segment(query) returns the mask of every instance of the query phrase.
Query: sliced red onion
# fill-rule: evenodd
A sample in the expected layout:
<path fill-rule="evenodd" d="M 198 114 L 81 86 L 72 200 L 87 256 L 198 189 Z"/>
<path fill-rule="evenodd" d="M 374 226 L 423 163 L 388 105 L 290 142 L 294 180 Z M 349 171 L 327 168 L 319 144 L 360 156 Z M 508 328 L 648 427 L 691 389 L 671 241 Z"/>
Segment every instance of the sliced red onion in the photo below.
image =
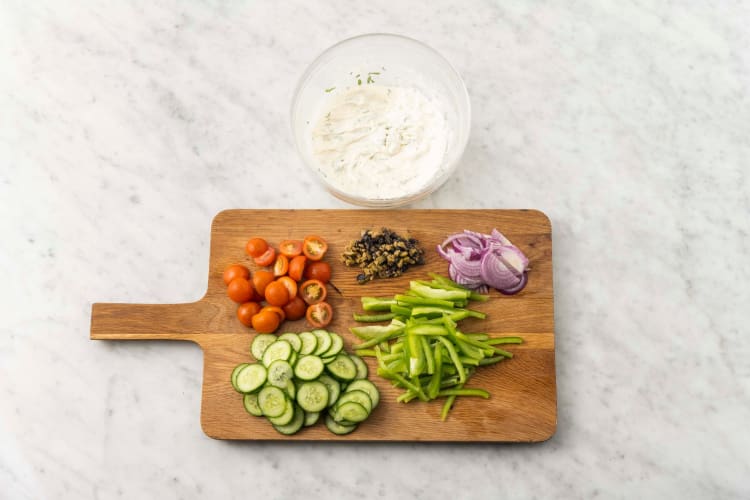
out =
<path fill-rule="evenodd" d="M 509 289 L 499 289 L 500 292 L 506 295 L 512 295 L 517 293 L 523 289 L 526 285 L 528 281 L 528 273 L 524 272 L 520 281 L 517 286 Z"/>
<path fill-rule="evenodd" d="M 528 260 L 520 250 L 514 246 L 503 245 L 497 254 L 504 264 L 518 276 L 525 272 L 528 266 Z"/>
<path fill-rule="evenodd" d="M 482 259 L 481 264 L 481 275 L 485 283 L 497 289 L 511 289 L 517 286 L 521 280 L 520 276 L 507 266 L 500 256 L 500 252 L 496 250 L 492 251 L 488 251 Z"/>
<path fill-rule="evenodd" d="M 512 245 L 512 244 L 509 239 L 504 236 L 501 232 L 496 229 L 492 229 L 490 237 L 492 239 L 500 241 L 503 245 Z"/>
<path fill-rule="evenodd" d="M 474 260 L 457 258 L 452 260 L 451 264 L 455 267 L 457 273 L 471 280 L 475 280 L 480 283 L 482 282 L 482 277 L 481 260 Z"/>

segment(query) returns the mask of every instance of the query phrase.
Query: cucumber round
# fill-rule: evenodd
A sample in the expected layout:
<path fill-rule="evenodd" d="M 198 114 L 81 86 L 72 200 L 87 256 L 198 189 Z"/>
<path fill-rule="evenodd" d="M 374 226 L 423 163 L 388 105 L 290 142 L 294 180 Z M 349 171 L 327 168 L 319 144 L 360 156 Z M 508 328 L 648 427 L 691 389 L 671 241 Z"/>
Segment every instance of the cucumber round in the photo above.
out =
<path fill-rule="evenodd" d="M 268 368 L 272 362 L 280 359 L 285 361 L 289 359 L 292 353 L 291 345 L 286 340 L 278 340 L 267 347 L 262 357 L 263 363 Z"/>
<path fill-rule="evenodd" d="M 351 425 L 344 425 L 335 421 L 330 415 L 326 415 L 325 420 L 325 424 L 329 431 L 337 435 L 345 435 L 350 433 L 357 428 L 357 424 Z"/>
<path fill-rule="evenodd" d="M 347 386 L 346 391 L 350 391 L 359 390 L 366 392 L 370 398 L 372 403 L 372 407 L 374 408 L 378 406 L 380 398 L 379 390 L 377 388 L 371 381 L 367 380 L 354 380 Z"/>
<path fill-rule="evenodd" d="M 325 366 L 319 357 L 312 355 L 306 355 L 298 359 L 294 369 L 294 375 L 301 380 L 314 380 L 322 374 Z"/>
<path fill-rule="evenodd" d="M 253 340 L 251 344 L 251 353 L 257 361 L 261 361 L 263 354 L 268 346 L 273 343 L 277 340 L 277 336 L 270 334 L 258 334 Z"/>
<path fill-rule="evenodd" d="M 243 404 L 246 411 L 252 415 L 257 416 L 262 416 L 263 414 L 258 403 L 258 395 L 254 393 L 250 394 L 245 394 L 243 400 Z"/>
<path fill-rule="evenodd" d="M 298 335 L 296 333 L 292 333 L 284 333 L 277 338 L 280 340 L 285 340 L 290 343 L 291 347 L 295 352 L 299 352 L 301 348 L 302 342 Z"/>
<path fill-rule="evenodd" d="M 317 329 L 310 332 L 315 336 L 317 340 L 317 346 L 314 352 L 315 355 L 320 355 L 325 352 L 330 348 L 332 344 L 332 340 L 330 334 L 325 330 Z"/>
<path fill-rule="evenodd" d="M 358 403 L 352 402 L 347 402 L 337 407 L 334 420 L 339 421 L 347 420 L 348 422 L 357 423 L 364 421 L 369 415 L 366 409 Z"/>
<path fill-rule="evenodd" d="M 274 429 L 280 433 L 284 435 L 291 435 L 297 433 L 302 427 L 305 421 L 305 413 L 302 409 L 295 405 L 294 406 L 293 418 L 287 425 L 273 425 Z"/>
<path fill-rule="evenodd" d="M 281 426 L 289 424 L 292 420 L 294 416 L 295 410 L 295 404 L 290 400 L 286 400 L 286 406 L 283 413 L 276 417 L 267 417 L 269 421 L 272 425 L 279 425 Z"/>
<path fill-rule="evenodd" d="M 241 392 L 237 387 L 236 383 L 236 379 L 237 375 L 241 369 L 248 365 L 250 363 L 241 363 L 234 368 L 231 375 L 231 383 L 233 387 L 237 392 Z"/>
<path fill-rule="evenodd" d="M 348 355 L 354 363 L 357 369 L 357 374 L 354 379 L 367 379 L 368 373 L 368 367 L 362 358 L 356 355 Z"/>
<path fill-rule="evenodd" d="M 246 393 L 250 393 L 255 391 L 261 387 L 265 383 L 267 376 L 267 372 L 265 367 L 256 363 L 249 364 L 240 370 L 236 376 L 236 386 L 239 392 Z"/>
<path fill-rule="evenodd" d="M 339 335 L 330 331 L 329 333 L 332 342 L 330 348 L 326 352 L 321 355 L 321 357 L 329 357 L 334 356 L 338 354 L 342 351 L 344 345 L 343 338 Z"/>
<path fill-rule="evenodd" d="M 297 402 L 304 411 L 319 412 L 326 408 L 329 400 L 329 393 L 327 387 L 322 382 L 316 381 L 309 382 L 306 382 L 301 385 L 297 393 Z"/>
<path fill-rule="evenodd" d="M 373 404 L 370 398 L 366 392 L 359 390 L 348 390 L 343 394 L 342 394 L 336 404 L 338 407 L 349 402 L 354 402 L 359 404 L 364 407 L 368 414 L 372 412 Z"/>
<path fill-rule="evenodd" d="M 262 389 L 258 395 L 258 403 L 260 408 L 265 416 L 273 418 L 281 416 L 285 412 L 287 405 L 287 398 L 282 390 L 273 386 L 267 386 Z"/>
<path fill-rule="evenodd" d="M 306 427 L 314 425 L 319 420 L 320 416 L 320 412 L 311 412 L 305 411 L 304 422 L 304 426 Z"/>
<path fill-rule="evenodd" d="M 301 341 L 301 347 L 299 351 L 299 355 L 305 355 L 314 353 L 317 347 L 318 342 L 316 337 L 310 332 L 306 331 L 301 333 L 298 335 Z"/>
<path fill-rule="evenodd" d="M 350 357 L 346 354 L 337 354 L 335 359 L 330 363 L 326 365 L 326 369 L 335 377 L 341 380 L 347 381 L 354 380 L 357 374 L 357 370 L 356 366 Z"/>
<path fill-rule="evenodd" d="M 330 407 L 334 405 L 337 401 L 341 392 L 341 385 L 338 381 L 331 377 L 323 373 L 317 380 L 325 385 L 329 393 L 328 406 Z"/>
<path fill-rule="evenodd" d="M 282 389 L 286 389 L 289 382 L 291 381 L 294 374 L 291 365 L 285 360 L 278 359 L 272 362 L 268 368 L 268 376 L 267 374 L 268 382 L 272 385 Z"/>

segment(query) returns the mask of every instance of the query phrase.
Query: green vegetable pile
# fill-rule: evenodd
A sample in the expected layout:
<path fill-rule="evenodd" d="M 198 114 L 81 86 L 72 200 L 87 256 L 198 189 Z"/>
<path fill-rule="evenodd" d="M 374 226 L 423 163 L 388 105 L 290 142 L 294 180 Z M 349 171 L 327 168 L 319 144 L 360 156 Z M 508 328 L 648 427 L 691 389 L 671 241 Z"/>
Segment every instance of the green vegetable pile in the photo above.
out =
<path fill-rule="evenodd" d="M 391 321 L 386 325 L 370 325 L 354 327 L 350 331 L 365 341 L 353 347 L 360 356 L 373 356 L 378 360 L 377 374 L 404 390 L 397 401 L 406 403 L 418 399 L 425 402 L 439 398 L 446 398 L 440 418 L 444 421 L 458 396 L 490 398 L 490 394 L 482 388 L 466 388 L 466 384 L 477 368 L 493 364 L 514 356 L 497 345 L 506 344 L 521 344 L 521 337 L 506 337 L 492 338 L 482 333 L 465 333 L 459 330 L 458 322 L 470 317 L 485 319 L 484 313 L 466 308 L 470 301 L 487 301 L 490 297 L 473 292 L 445 277 L 431 273 L 432 281 L 411 281 L 409 290 L 405 293 L 389 298 L 361 297 L 362 309 L 376 314 L 355 314 L 354 319 L 359 322 Z"/>

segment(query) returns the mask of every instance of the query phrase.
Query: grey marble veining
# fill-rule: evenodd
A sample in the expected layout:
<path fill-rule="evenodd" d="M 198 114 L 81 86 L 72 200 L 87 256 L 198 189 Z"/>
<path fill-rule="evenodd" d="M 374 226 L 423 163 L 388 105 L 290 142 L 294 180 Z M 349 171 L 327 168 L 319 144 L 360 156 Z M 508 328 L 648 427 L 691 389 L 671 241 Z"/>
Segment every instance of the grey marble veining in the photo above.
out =
<path fill-rule="evenodd" d="M 0 4 L 0 303 L 0 498 L 320 498 L 361 496 L 365 498 L 747 498 L 750 494 L 750 330 L 750 180 L 750 8 L 742 2 L 389 2 L 374 0 L 363 2 L 28 2 L 12 0 Z M 102 343 L 87 340 L 91 301 L 174 302 L 197 299 L 204 292 L 211 217 L 228 207 L 347 207 L 320 188 L 294 153 L 288 122 L 289 101 L 300 72 L 322 49 L 350 35 L 380 31 L 403 33 L 429 43 L 451 60 L 467 81 L 474 111 L 471 141 L 459 171 L 442 189 L 415 207 L 539 208 L 553 220 L 559 421 L 557 434 L 545 444 L 508 446 L 264 444 L 219 442 L 203 436 L 199 424 L 202 355 L 196 346 L 174 343 Z"/>

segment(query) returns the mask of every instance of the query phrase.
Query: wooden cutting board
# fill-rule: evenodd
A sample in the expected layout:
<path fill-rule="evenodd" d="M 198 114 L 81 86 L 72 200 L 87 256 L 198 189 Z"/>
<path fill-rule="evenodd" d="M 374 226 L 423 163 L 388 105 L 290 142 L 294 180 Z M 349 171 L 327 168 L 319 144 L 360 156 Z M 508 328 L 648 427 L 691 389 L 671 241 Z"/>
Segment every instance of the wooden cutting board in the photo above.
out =
<path fill-rule="evenodd" d="M 216 439 L 284 440 L 504 442 L 542 442 L 554 434 L 556 427 L 556 403 L 551 229 L 548 217 L 536 210 L 229 210 L 219 213 L 212 222 L 207 294 L 197 302 L 180 304 L 93 304 L 90 338 L 108 340 L 185 340 L 197 343 L 204 353 L 201 423 L 204 433 Z M 515 355 L 513 359 L 479 369 L 466 387 L 481 387 L 491 392 L 491 399 L 459 398 L 445 423 L 439 418 L 443 401 L 396 403 L 397 390 L 376 375 L 374 359 L 368 359 L 371 380 L 381 389 L 381 403 L 355 432 L 344 437 L 331 434 L 321 422 L 290 437 L 279 435 L 265 419 L 249 416 L 243 408 L 242 397 L 230 385 L 230 373 L 237 364 L 253 360 L 248 350 L 255 333 L 237 322 L 236 305 L 227 298 L 221 274 L 228 265 L 242 262 L 253 271 L 257 268 L 244 251 L 245 242 L 252 236 L 263 237 L 276 246 L 283 239 L 300 239 L 309 234 L 318 234 L 330 243 L 326 259 L 334 269 L 328 296 L 336 317 L 327 329 L 342 334 L 348 352 L 357 339 L 347 329 L 355 324 L 351 313 L 360 311 L 360 296 L 387 296 L 407 290 L 410 279 L 426 279 L 429 271 L 447 274 L 447 266 L 434 249 L 448 234 L 466 229 L 488 233 L 496 227 L 529 257 L 531 270 L 527 287 L 516 296 L 504 296 L 495 291 L 487 303 L 472 303 L 472 308 L 487 312 L 487 320 L 466 320 L 460 324 L 464 332 L 486 332 L 492 336 L 519 335 L 526 341 L 521 345 L 508 347 Z M 359 237 L 361 229 L 386 227 L 418 239 L 426 252 L 426 265 L 414 267 L 400 278 L 374 281 L 362 286 L 355 283 L 358 270 L 345 267 L 338 259 L 348 242 Z M 309 329 L 304 320 L 284 323 L 279 331 L 300 332 Z"/>

